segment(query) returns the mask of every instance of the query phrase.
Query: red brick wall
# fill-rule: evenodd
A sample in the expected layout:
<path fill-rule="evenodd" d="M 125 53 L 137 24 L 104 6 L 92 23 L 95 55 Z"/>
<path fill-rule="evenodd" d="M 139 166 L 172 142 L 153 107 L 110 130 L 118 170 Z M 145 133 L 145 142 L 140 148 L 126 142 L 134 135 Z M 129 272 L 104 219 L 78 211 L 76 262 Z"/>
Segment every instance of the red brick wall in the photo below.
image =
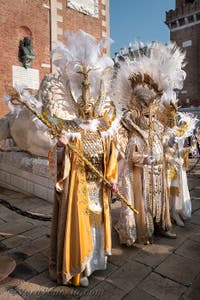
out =
<path fill-rule="evenodd" d="M 35 58 L 33 61 L 31 68 L 39 69 L 40 79 L 41 80 L 45 74 L 50 72 L 50 69 L 41 67 L 41 63 L 50 64 L 50 58 L 49 54 L 51 42 L 50 29 L 50 10 L 43 7 L 43 3 L 50 6 L 50 0 L 0 0 L 0 26 L 1 30 L 0 41 L 0 118 L 8 112 L 8 108 L 7 107 L 2 99 L 5 92 L 5 84 L 12 85 L 12 65 L 21 66 L 21 64 L 18 60 L 18 48 L 20 39 L 21 39 L 28 34 L 32 39 L 32 47 L 35 53 Z M 63 22 L 59 22 L 57 26 L 61 27 L 65 31 L 74 31 L 81 29 L 93 35 L 98 39 L 102 39 L 102 31 L 106 31 L 106 28 L 102 26 L 102 21 L 107 18 L 101 14 L 101 10 L 107 8 L 99 1 L 99 18 L 94 18 L 67 7 L 67 0 L 58 0 L 58 2 L 62 3 L 62 10 L 58 9 L 58 14 L 63 17 Z M 63 36 L 59 36 L 59 40 L 63 40 Z"/>
<path fill-rule="evenodd" d="M 200 24 L 193 26 L 176 31 L 171 33 L 171 40 L 175 41 L 181 48 L 183 42 L 188 40 L 192 40 L 192 46 L 187 47 L 184 49 L 186 52 L 186 60 L 187 64 L 185 68 L 187 75 L 184 85 L 183 90 L 188 92 L 185 94 L 180 94 L 180 104 L 185 107 L 190 106 L 198 106 L 200 103 L 200 45 L 198 37 L 200 36 Z M 191 100 L 187 104 L 187 98 Z"/>
<path fill-rule="evenodd" d="M 33 61 L 31 68 L 39 69 L 40 75 L 40 79 L 47 73 L 49 72 L 49 69 L 41 68 L 41 64 L 44 63 L 49 64 L 49 49 L 50 43 L 49 20 L 49 10 L 42 6 L 43 3 L 49 4 L 49 1 L 36 0 L 32 1 L 28 0 L 0 0 L 0 26 L 1 30 L 0 45 L 0 78 L 1 76 L 0 85 L 0 117 L 7 113 L 8 109 L 4 103 L 2 98 L 5 93 L 5 83 L 12 85 L 12 65 L 21 66 L 21 64 L 18 60 L 18 51 L 19 41 L 30 31 L 32 39 L 32 44 L 35 54 L 35 58 Z"/>
<path fill-rule="evenodd" d="M 105 5 L 101 4 L 101 0 L 99 0 L 99 16 L 98 18 L 92 17 L 90 16 L 77 11 L 71 8 L 67 7 L 67 2 L 66 0 L 62 0 L 63 8 L 62 12 L 63 14 L 63 23 L 59 23 L 63 25 L 63 31 L 77 31 L 78 29 L 82 29 L 88 33 L 93 35 L 94 36 L 98 39 L 102 39 L 102 31 L 105 30 L 106 32 L 106 28 L 102 26 L 102 20 L 105 20 L 105 17 L 101 15 L 101 9 L 105 9 Z"/>

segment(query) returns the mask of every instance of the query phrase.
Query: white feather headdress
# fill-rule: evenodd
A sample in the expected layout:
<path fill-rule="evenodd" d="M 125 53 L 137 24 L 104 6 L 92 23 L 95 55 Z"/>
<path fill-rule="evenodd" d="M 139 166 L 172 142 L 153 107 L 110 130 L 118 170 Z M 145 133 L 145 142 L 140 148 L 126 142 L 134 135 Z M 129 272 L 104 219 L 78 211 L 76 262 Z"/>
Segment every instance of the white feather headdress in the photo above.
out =
<path fill-rule="evenodd" d="M 166 45 L 154 42 L 146 45 L 146 48 L 145 54 L 139 54 L 133 61 L 127 60 L 121 63 L 117 76 L 113 84 L 115 88 L 115 95 L 123 108 L 127 109 L 131 104 L 133 93 L 139 96 L 140 98 L 149 96 L 149 101 L 158 95 L 161 100 L 161 94 L 165 95 L 162 101 L 167 101 L 168 97 L 166 95 L 171 97 L 173 93 L 174 89 L 181 89 L 185 78 L 186 74 L 183 70 L 184 65 L 185 53 L 173 43 Z M 131 81 L 132 77 L 134 80 L 134 86 Z M 145 80 L 148 75 L 149 80 Z"/>
<path fill-rule="evenodd" d="M 108 97 L 110 82 L 112 74 L 113 60 L 106 55 L 102 55 L 104 49 L 109 44 L 111 40 L 107 38 L 102 39 L 98 44 L 94 37 L 83 31 L 81 30 L 75 33 L 66 33 L 67 41 L 66 45 L 60 42 L 55 43 L 57 47 L 53 50 L 54 64 L 56 67 L 59 74 L 59 81 L 61 85 L 63 84 L 62 90 L 68 90 L 67 97 L 60 99 L 60 103 L 67 101 L 73 103 L 73 105 L 67 105 L 69 120 L 71 115 L 73 120 L 74 114 L 78 117 L 77 114 L 76 104 L 82 93 L 82 83 L 84 78 L 82 72 L 83 68 L 88 74 L 88 79 L 90 86 L 90 94 L 94 101 L 98 98 L 101 92 L 101 96 L 95 108 L 95 117 L 102 115 L 109 106 L 110 99 Z M 52 90 L 52 83 L 51 88 Z"/>

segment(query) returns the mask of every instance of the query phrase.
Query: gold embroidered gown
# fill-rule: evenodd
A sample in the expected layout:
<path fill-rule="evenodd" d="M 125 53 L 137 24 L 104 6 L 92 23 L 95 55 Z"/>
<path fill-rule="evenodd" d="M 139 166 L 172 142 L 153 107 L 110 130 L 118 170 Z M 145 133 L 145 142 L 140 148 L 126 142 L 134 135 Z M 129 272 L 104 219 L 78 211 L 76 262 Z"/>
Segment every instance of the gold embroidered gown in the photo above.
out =
<path fill-rule="evenodd" d="M 110 192 L 102 182 L 74 152 L 68 151 L 67 146 L 60 162 L 58 160 L 58 173 L 53 213 L 50 254 L 50 274 L 55 273 L 58 282 L 66 285 L 69 281 L 75 285 L 79 286 L 81 273 L 85 276 L 89 276 L 94 270 L 106 269 L 107 255 L 111 254 L 111 230 L 110 207 L 109 202 L 110 196 Z M 110 182 L 116 182 L 117 176 L 117 160 L 114 143 L 111 137 L 107 134 L 104 135 L 98 131 L 81 130 L 80 135 L 73 138 L 73 143 L 80 154 L 84 155 Z M 49 154 L 50 169 L 55 173 L 56 156 L 55 147 Z"/>
<path fill-rule="evenodd" d="M 151 154 L 154 159 L 154 164 L 152 165 L 145 162 L 146 159 L 150 154 L 148 141 L 149 135 L 148 129 L 137 126 L 130 112 L 127 112 L 123 119 L 123 125 L 127 128 L 129 136 L 128 143 L 126 148 L 125 157 L 120 165 L 119 174 L 119 186 L 120 190 L 133 206 L 139 211 L 139 215 L 134 215 L 132 211 L 129 208 L 122 204 L 120 219 L 115 227 L 119 235 L 120 241 L 123 244 L 130 246 L 137 242 L 145 243 L 152 238 L 154 231 L 154 223 L 161 225 L 165 229 L 171 226 L 171 223 L 169 213 L 169 203 L 165 194 L 165 183 L 163 165 L 163 151 L 162 142 L 159 135 L 154 134 L 154 140 L 152 144 L 152 152 Z"/>

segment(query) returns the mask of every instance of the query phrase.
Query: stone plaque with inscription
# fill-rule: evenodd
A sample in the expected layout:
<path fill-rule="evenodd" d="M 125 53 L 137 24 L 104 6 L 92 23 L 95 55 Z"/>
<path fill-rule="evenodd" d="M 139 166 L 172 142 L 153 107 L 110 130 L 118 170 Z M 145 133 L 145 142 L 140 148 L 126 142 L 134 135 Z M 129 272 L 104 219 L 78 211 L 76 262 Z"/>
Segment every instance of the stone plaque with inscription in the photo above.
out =
<path fill-rule="evenodd" d="M 17 85 L 20 86 L 25 86 L 25 87 L 37 90 L 39 89 L 39 70 L 30 68 L 26 69 L 24 67 L 16 66 L 12 66 L 12 70 L 13 86 Z"/>
<path fill-rule="evenodd" d="M 91 16 L 94 17 L 98 18 L 98 0 L 68 0 L 67 3 L 68 7 L 72 8 L 73 9 L 77 10 L 83 13 Z"/>

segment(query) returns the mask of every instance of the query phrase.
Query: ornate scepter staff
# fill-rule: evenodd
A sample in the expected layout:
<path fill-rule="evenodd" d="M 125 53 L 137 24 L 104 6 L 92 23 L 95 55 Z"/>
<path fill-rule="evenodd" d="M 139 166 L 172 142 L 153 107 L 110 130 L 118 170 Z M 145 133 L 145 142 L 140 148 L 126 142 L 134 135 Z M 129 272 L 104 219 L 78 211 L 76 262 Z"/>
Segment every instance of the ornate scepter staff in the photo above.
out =
<path fill-rule="evenodd" d="M 60 123 L 56 124 L 50 121 L 42 115 L 35 110 L 28 102 L 29 101 L 23 101 L 22 102 L 20 93 L 15 89 L 11 87 L 5 87 L 8 91 L 10 97 L 10 101 L 13 105 L 17 105 L 21 104 L 27 108 L 30 111 L 43 123 L 49 128 L 53 136 L 56 137 L 60 136 L 62 131 L 64 128 L 63 124 Z M 103 181 L 104 184 L 111 188 L 112 184 L 94 167 L 92 163 L 79 152 L 72 143 L 68 143 L 67 145 L 69 149 L 76 153 L 76 155 L 86 163 Z M 120 198 L 135 214 L 139 214 L 139 213 L 128 201 L 118 190 L 116 193 Z"/>

